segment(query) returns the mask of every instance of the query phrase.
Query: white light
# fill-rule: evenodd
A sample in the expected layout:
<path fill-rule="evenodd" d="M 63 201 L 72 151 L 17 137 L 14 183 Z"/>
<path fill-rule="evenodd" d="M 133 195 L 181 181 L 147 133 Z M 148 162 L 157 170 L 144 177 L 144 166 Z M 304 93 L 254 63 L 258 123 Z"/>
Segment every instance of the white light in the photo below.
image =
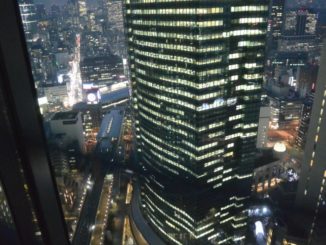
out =
<path fill-rule="evenodd" d="M 96 99 L 96 95 L 93 93 L 89 93 L 87 96 L 87 100 L 90 102 L 94 102 Z"/>
<path fill-rule="evenodd" d="M 93 231 L 95 229 L 95 225 L 93 225 L 90 227 L 90 231 Z"/>
<path fill-rule="evenodd" d="M 255 234 L 256 236 L 260 235 L 264 236 L 264 232 L 263 225 L 261 221 L 256 221 L 255 224 Z"/>
<path fill-rule="evenodd" d="M 42 97 L 38 98 L 38 103 L 40 106 L 43 105 L 48 104 L 48 102 L 47 97 Z"/>
<path fill-rule="evenodd" d="M 262 211 L 264 212 L 262 213 L 267 213 L 268 210 L 265 206 Z"/>

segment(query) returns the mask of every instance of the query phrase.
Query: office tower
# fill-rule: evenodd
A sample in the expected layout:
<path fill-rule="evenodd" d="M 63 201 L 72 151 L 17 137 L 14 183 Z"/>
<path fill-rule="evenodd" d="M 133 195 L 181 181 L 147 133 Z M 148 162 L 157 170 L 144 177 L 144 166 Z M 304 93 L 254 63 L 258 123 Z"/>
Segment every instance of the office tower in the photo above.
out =
<path fill-rule="evenodd" d="M 32 0 L 20 0 L 18 1 L 23 25 L 26 39 L 27 42 L 31 42 L 33 40 L 33 36 L 36 34 L 37 28 L 36 9 L 36 8 Z"/>
<path fill-rule="evenodd" d="M 54 136 L 59 137 L 62 142 L 64 145 L 68 145 L 72 143 L 77 142 L 80 150 L 82 152 L 84 152 L 85 145 L 85 141 L 83 131 L 83 126 L 80 112 L 71 111 L 68 111 L 64 112 L 58 112 L 51 118 L 50 122 L 50 126 L 51 132 Z"/>
<path fill-rule="evenodd" d="M 274 0 L 270 1 L 270 14 L 268 26 L 268 30 L 270 33 L 273 48 L 277 46 L 277 42 L 279 38 L 281 35 L 283 23 L 284 8 L 285 4 L 285 0 Z"/>
<path fill-rule="evenodd" d="M 123 13 L 122 0 L 107 0 L 107 15 L 108 29 L 109 33 L 113 33 L 109 35 L 110 41 L 109 43 L 110 47 L 110 48 L 114 54 L 125 57 L 126 56 L 125 39 L 124 30 Z"/>
<path fill-rule="evenodd" d="M 133 99 L 136 117 L 136 133 L 140 163 L 144 171 L 141 186 L 141 199 L 143 212 L 152 226 L 168 243 L 179 244 L 205 244 L 219 240 L 219 244 L 241 242 L 246 238 L 241 231 L 246 227 L 245 202 L 249 198 L 255 152 L 264 58 L 268 11 L 268 4 L 264 1 L 203 1 L 149 1 L 145 0 L 133 1 L 125 0 L 126 23 L 133 92 Z"/>
<path fill-rule="evenodd" d="M 278 51 L 287 52 L 310 52 L 316 50 L 318 46 L 318 40 L 316 37 L 316 31 L 318 15 L 310 9 L 305 9 L 301 9 L 288 11 L 285 15 L 284 26 L 281 37 L 279 40 Z"/>
<path fill-rule="evenodd" d="M 266 142 L 267 144 L 268 137 L 267 132 L 268 134 L 269 125 L 271 117 L 271 105 L 270 107 L 269 103 L 265 103 L 260 107 L 259 120 L 258 127 L 258 131 L 256 147 L 259 149 L 266 147 Z"/>
<path fill-rule="evenodd" d="M 314 98 L 314 92 L 309 92 L 304 100 L 301 113 L 300 119 L 300 123 L 298 131 L 295 142 L 295 144 L 299 149 L 304 150 L 309 125 L 312 109 Z"/>
<path fill-rule="evenodd" d="M 326 141 L 326 122 L 325 124 L 326 116 L 325 112 L 326 110 L 325 106 L 326 94 L 326 69 L 320 69 L 319 71 L 313 105 L 307 137 L 301 174 L 298 186 L 298 190 L 296 198 L 296 206 L 300 208 L 302 213 L 308 213 L 311 219 L 306 223 L 309 234 L 309 239 L 313 238 L 320 222 L 325 221 L 326 201 L 326 190 L 325 186 L 326 178 L 326 167 L 325 163 L 326 155 L 325 147 Z M 326 41 L 324 41 L 324 49 L 321 58 L 320 67 L 326 66 Z"/>
<path fill-rule="evenodd" d="M 79 14 L 80 18 L 85 18 L 83 17 L 87 16 L 87 9 L 86 0 L 78 0 L 78 6 Z"/>
<path fill-rule="evenodd" d="M 300 9 L 298 10 L 294 10 L 288 11 L 285 15 L 284 30 L 284 34 L 287 35 L 314 35 L 316 31 L 317 19 L 318 15 L 311 10 L 307 9 Z"/>
<path fill-rule="evenodd" d="M 83 84 L 92 84 L 98 85 L 101 83 L 106 83 L 111 82 L 113 78 L 119 74 L 123 74 L 123 67 L 121 61 L 118 56 L 113 55 L 108 56 L 96 57 L 88 57 L 83 59 L 80 63 L 81 76 Z"/>

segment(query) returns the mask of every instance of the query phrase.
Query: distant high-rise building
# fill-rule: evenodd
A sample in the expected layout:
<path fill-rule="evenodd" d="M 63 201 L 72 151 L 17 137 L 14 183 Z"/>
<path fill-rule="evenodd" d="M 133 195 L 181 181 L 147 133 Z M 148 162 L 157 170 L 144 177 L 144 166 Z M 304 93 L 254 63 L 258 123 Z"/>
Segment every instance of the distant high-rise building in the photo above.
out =
<path fill-rule="evenodd" d="M 80 17 L 84 17 L 87 16 L 87 9 L 86 0 L 78 0 L 78 7 L 79 15 Z"/>
<path fill-rule="evenodd" d="M 65 112 L 59 112 L 55 114 L 54 115 L 51 119 L 50 122 L 50 126 L 51 132 L 55 137 L 59 137 L 62 141 L 64 145 L 68 145 L 77 142 L 78 145 L 81 152 L 84 152 L 85 145 L 85 141 L 83 131 L 83 125 L 82 123 L 81 112 L 67 111 Z"/>
<path fill-rule="evenodd" d="M 123 13 L 122 0 L 107 0 L 106 3 L 107 9 L 107 13 L 108 31 L 113 34 L 108 35 L 110 36 L 110 43 L 109 41 L 110 48 L 114 54 L 125 57 L 126 56 L 125 37 L 124 30 Z"/>
<path fill-rule="evenodd" d="M 284 15 L 285 0 L 274 0 L 270 1 L 270 14 L 268 26 L 268 31 L 269 31 L 272 43 L 272 46 L 275 47 L 280 36 L 281 36 L 283 23 Z"/>
<path fill-rule="evenodd" d="M 32 0 L 20 0 L 19 3 L 19 7 L 23 25 L 24 29 L 25 35 L 26 40 L 28 43 L 32 41 L 35 34 L 36 34 L 37 28 L 36 9 L 36 8 Z"/>
<path fill-rule="evenodd" d="M 144 214 L 154 228 L 170 244 L 208 244 L 214 241 L 221 244 L 244 242 L 245 236 L 243 232 L 247 225 L 247 217 L 244 212 L 246 201 L 250 195 L 253 167 L 255 157 L 259 110 L 263 72 L 265 41 L 267 27 L 268 9 L 268 1 L 240 1 L 236 0 L 224 1 L 132 1 L 126 0 L 125 5 L 133 97 L 136 119 L 136 133 L 140 163 L 145 172 L 141 184 L 141 201 Z"/>
<path fill-rule="evenodd" d="M 316 50 L 318 47 L 318 40 L 316 37 L 316 31 L 318 15 L 312 10 L 303 8 L 298 10 L 291 10 L 286 12 L 285 16 L 283 29 L 281 38 L 279 38 L 278 51 L 285 52 L 310 52 Z"/>
<path fill-rule="evenodd" d="M 307 35 L 316 35 L 317 19 L 318 15 L 314 12 L 312 10 L 306 9 L 301 9 L 297 10 L 293 10 L 289 11 L 285 14 L 284 31 L 283 29 L 284 35 L 294 35 L 298 36 Z"/>
<path fill-rule="evenodd" d="M 266 104 L 260 107 L 259 119 L 258 130 L 258 133 L 256 147 L 259 149 L 266 147 L 267 139 L 268 141 L 267 133 L 269 128 L 269 124 L 271 117 L 271 108 L 269 104 Z"/>
<path fill-rule="evenodd" d="M 306 142 L 306 138 L 310 120 L 312 109 L 314 97 L 314 93 L 308 93 L 303 104 L 302 110 L 300 118 L 300 124 L 296 138 L 295 143 L 298 148 L 303 150 Z"/>
<path fill-rule="evenodd" d="M 326 141 L 326 80 L 326 69 L 320 69 L 318 76 L 316 90 L 314 100 L 309 126 L 305 148 L 304 156 L 296 199 L 296 206 L 302 211 L 300 212 L 309 214 L 310 220 L 306 224 L 309 236 L 309 239 L 313 239 L 318 229 L 319 223 L 325 220 L 326 208 L 326 163 L 325 165 L 326 153 L 325 149 Z M 326 65 L 326 43 L 324 40 L 324 48 L 320 64 L 321 68 Z"/>
<path fill-rule="evenodd" d="M 80 63 L 81 74 L 82 80 L 84 84 L 91 83 L 107 82 L 112 81 L 113 77 L 118 75 L 119 74 L 123 74 L 123 67 L 122 62 L 117 56 L 111 55 L 110 56 L 98 57 L 88 57 L 84 59 Z"/>

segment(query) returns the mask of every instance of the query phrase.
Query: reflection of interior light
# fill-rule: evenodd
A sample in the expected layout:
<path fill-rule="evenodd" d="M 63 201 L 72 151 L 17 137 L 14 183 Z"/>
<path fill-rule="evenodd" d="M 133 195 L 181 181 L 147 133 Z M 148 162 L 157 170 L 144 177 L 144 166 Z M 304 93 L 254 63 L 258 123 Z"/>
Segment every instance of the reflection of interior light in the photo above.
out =
<path fill-rule="evenodd" d="M 264 237 L 264 231 L 263 226 L 261 221 L 256 221 L 255 224 L 255 235 L 257 236 L 259 235 L 263 235 Z"/>

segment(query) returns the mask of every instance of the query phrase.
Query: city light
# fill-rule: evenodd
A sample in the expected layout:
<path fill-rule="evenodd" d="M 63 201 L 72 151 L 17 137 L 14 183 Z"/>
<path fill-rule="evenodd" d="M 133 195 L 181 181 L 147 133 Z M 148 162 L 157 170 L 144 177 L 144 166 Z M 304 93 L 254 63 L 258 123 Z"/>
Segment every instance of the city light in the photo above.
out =
<path fill-rule="evenodd" d="M 255 224 L 255 235 L 258 236 L 263 236 L 265 235 L 263 225 L 261 221 L 256 221 Z"/>
<path fill-rule="evenodd" d="M 3 24 L 9 31 L 0 29 L 1 48 L 0 57 L 4 89 L 0 89 L 1 109 L 5 117 L 3 128 L 5 159 L 17 159 L 25 164 L 0 169 L 1 176 L 8 176 L 0 179 L 0 222 L 9 232 L 0 230 L 0 242 L 15 230 L 18 239 L 31 237 L 52 243 L 53 233 L 61 238 L 62 244 L 94 245 L 107 243 L 136 244 L 256 244 L 260 245 L 293 244 L 300 240 L 304 244 L 316 244 L 321 240 L 319 231 L 326 228 L 322 215 L 326 204 L 326 174 L 324 161 L 326 121 L 326 36 L 326 10 L 324 0 L 306 1 L 296 0 L 289 3 L 285 0 L 216 1 L 130 0 L 99 1 L 75 0 L 54 1 L 16 0 L 14 7 L 10 0 L 3 0 Z M 17 199 L 24 204 L 37 203 L 37 208 L 31 210 L 29 205 L 22 205 L 27 217 L 17 217 Z M 34 161 L 42 161 L 42 171 L 36 171 Z M 43 213 L 48 205 L 56 216 Z M 51 231 L 42 226 L 48 223 L 54 224 Z M 42 178 L 47 180 L 46 189 L 42 185 Z M 18 10 L 22 21 L 16 20 Z M 25 224 L 26 234 L 20 234 Z"/>

